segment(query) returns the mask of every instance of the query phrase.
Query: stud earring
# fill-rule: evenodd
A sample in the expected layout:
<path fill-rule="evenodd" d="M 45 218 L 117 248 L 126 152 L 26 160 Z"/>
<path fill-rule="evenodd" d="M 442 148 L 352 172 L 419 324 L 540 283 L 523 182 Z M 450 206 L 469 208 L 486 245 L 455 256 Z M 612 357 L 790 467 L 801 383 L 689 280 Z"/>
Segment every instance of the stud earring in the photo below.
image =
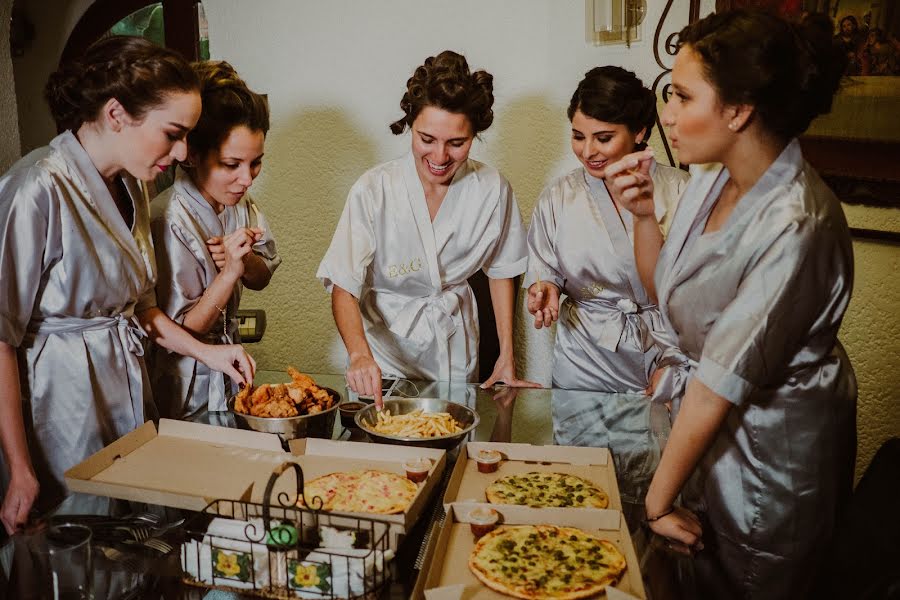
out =
<path fill-rule="evenodd" d="M 733 131 L 736 129 L 736 125 L 734 122 L 730 122 L 732 123 L 729 123 L 728 128 Z"/>

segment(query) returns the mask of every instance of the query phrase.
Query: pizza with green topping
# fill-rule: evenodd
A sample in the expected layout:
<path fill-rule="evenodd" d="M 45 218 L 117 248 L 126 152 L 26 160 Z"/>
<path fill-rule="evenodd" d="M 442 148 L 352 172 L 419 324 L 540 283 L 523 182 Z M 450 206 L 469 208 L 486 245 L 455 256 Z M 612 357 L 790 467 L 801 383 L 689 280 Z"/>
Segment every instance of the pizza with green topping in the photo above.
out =
<path fill-rule="evenodd" d="M 470 555 L 468 566 L 475 576 L 488 587 L 503 594 L 528 600 L 574 600 L 598 595 L 608 586 L 617 583 L 626 569 L 626 559 L 613 544 L 578 528 L 544 525 L 501 526 L 479 539 Z"/>
<path fill-rule="evenodd" d="M 609 497 L 600 487 L 589 481 L 575 475 L 547 472 L 529 472 L 529 473 L 509 475 L 497 479 L 486 488 L 486 496 L 489 503 L 524 505 L 532 507 L 576 507 L 607 508 L 609 504 Z"/>

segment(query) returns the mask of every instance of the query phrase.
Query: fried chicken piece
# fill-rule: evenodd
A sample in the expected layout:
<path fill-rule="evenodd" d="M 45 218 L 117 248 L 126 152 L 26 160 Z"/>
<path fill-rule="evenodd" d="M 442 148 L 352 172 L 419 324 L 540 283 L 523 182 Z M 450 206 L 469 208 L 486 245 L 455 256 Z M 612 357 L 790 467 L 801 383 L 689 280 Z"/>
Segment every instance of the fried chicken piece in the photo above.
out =
<path fill-rule="evenodd" d="M 244 385 L 235 397 L 235 402 L 234 407 L 236 412 L 247 414 L 249 411 L 249 407 L 247 406 L 247 402 L 253 390 L 252 385 Z"/>
<path fill-rule="evenodd" d="M 280 418 L 297 416 L 297 411 L 295 406 L 292 401 L 282 398 L 278 398 L 269 401 L 264 404 L 257 405 L 251 408 L 251 415 L 259 417 L 267 417 Z"/>
<path fill-rule="evenodd" d="M 317 387 L 314 380 L 307 375 L 301 373 L 293 367 L 288 367 L 287 371 L 293 382 L 293 387 L 298 387 L 302 389 L 313 387 Z"/>

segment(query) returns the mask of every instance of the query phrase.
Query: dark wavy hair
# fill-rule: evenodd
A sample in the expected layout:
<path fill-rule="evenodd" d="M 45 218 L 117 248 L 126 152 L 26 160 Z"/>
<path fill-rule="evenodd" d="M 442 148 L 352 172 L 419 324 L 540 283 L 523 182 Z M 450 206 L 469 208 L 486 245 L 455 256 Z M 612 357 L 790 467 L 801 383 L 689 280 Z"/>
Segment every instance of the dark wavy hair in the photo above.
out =
<path fill-rule="evenodd" d="M 445 50 L 436 56 L 427 58 L 423 65 L 419 66 L 407 83 L 407 89 L 400 103 L 404 116 L 390 125 L 391 131 L 395 134 L 400 134 L 410 127 L 423 109 L 429 105 L 453 113 L 466 115 L 472 125 L 473 133 L 477 134 L 489 128 L 493 120 L 493 75 L 483 70 L 471 73 L 465 57 L 453 51 Z"/>
<path fill-rule="evenodd" d="M 784 139 L 790 139 L 804 132 L 815 117 L 830 111 L 833 97 L 840 85 L 847 62 L 846 53 L 833 41 L 831 20 L 827 26 L 817 20 L 809 20 L 802 24 L 793 24 L 766 12 L 746 10 L 735 10 L 710 15 L 682 29 L 678 39 L 679 47 L 689 46 L 701 57 L 707 79 L 716 89 L 722 101 L 727 104 L 748 104 L 753 106 L 763 125 L 772 133 Z"/>
<path fill-rule="evenodd" d="M 648 140 L 657 116 L 656 97 L 652 91 L 644 86 L 640 79 L 632 72 L 617 66 L 601 66 L 592 69 L 586 73 L 573 94 L 567 112 L 570 122 L 577 110 L 591 118 L 609 123 L 625 125 L 634 134 L 645 128 L 642 144 Z"/>
<path fill-rule="evenodd" d="M 187 139 L 191 152 L 203 155 L 218 149 L 234 127 L 245 126 L 252 131 L 268 132 L 270 125 L 268 104 L 264 97 L 250 90 L 231 65 L 224 61 L 201 61 L 192 65 L 201 83 L 202 111 L 197 124 L 189 133 Z"/>
<path fill-rule="evenodd" d="M 59 131 L 68 129 L 77 130 L 83 123 L 95 120 L 103 106 L 111 98 L 115 98 L 133 118 L 140 119 L 150 110 L 163 104 L 167 95 L 174 92 L 194 92 L 200 89 L 198 78 L 186 60 L 175 51 L 161 47 L 143 38 L 128 36 L 111 36 L 93 43 L 80 58 L 66 62 L 49 77 L 43 93 Z"/>

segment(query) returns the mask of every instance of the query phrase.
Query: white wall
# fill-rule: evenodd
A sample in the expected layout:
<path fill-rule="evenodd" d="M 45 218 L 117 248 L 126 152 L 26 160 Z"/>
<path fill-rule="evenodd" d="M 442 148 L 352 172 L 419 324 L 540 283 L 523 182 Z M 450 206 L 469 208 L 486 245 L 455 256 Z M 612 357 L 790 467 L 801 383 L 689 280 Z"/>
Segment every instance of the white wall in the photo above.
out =
<path fill-rule="evenodd" d="M 423 0 L 299 2 L 291 0 L 268 0 L 264 6 L 239 0 L 203 0 L 209 24 L 211 55 L 231 62 L 254 89 L 268 94 L 273 116 L 263 172 L 255 185 L 255 195 L 271 217 L 284 263 L 265 292 L 246 295 L 243 305 L 266 308 L 270 324 L 263 342 L 252 349 L 263 368 L 280 369 L 289 362 L 313 371 L 339 371 L 344 363 L 344 352 L 331 317 L 329 298 L 313 275 L 329 242 L 350 186 L 366 169 L 407 152 L 409 136 L 392 136 L 387 125 L 400 116 L 399 104 L 409 75 L 427 57 L 448 48 L 464 53 L 473 68 L 485 68 L 495 76 L 495 123 L 474 146 L 473 157 L 498 167 L 512 183 L 527 221 L 543 184 L 577 164 L 569 148 L 565 107 L 584 71 L 601 64 L 616 64 L 634 70 L 649 84 L 661 71 L 652 55 L 653 33 L 664 3 L 651 1 L 642 41 L 631 46 L 594 47 L 585 42 L 585 2 L 577 0 L 464 0 L 451 3 Z M 553 350 L 548 332 L 532 330 L 521 318 L 516 331 L 520 370 L 532 378 L 548 383 Z M 687 21 L 688 1 L 675 2 L 663 34 L 678 30 Z"/>
<path fill-rule="evenodd" d="M 23 55 L 13 60 L 15 71 L 15 93 L 18 100 L 17 108 L 21 134 L 21 150 L 23 155 L 45 144 L 56 135 L 56 129 L 43 98 L 43 89 L 49 75 L 57 68 L 61 54 L 70 33 L 82 15 L 95 0 L 16 0 L 16 5 L 22 9 L 35 28 L 35 37 Z"/>

